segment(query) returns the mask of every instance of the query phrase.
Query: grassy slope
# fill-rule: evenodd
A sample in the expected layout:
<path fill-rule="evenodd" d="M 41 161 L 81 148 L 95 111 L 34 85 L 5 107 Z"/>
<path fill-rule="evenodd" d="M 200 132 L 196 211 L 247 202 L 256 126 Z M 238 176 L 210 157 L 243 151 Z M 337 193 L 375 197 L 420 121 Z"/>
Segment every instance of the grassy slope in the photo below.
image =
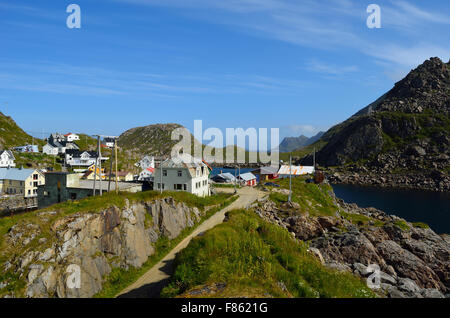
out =
<path fill-rule="evenodd" d="M 213 295 L 204 292 L 195 295 L 199 297 L 354 297 L 375 297 L 361 280 L 348 273 L 343 273 L 328 269 L 321 265 L 319 261 L 310 254 L 305 243 L 296 241 L 286 230 L 263 220 L 251 211 L 241 210 L 236 210 L 229 213 L 229 220 L 209 231 L 202 236 L 194 239 L 176 258 L 175 271 L 170 283 L 163 291 L 162 296 L 169 297 L 177 296 L 188 297 L 193 296 L 186 291 L 197 290 L 218 283 L 225 284 L 223 289 Z"/>
<path fill-rule="evenodd" d="M 304 181 L 308 178 L 301 175 L 301 177 L 292 178 L 292 201 L 298 203 L 300 206 L 300 211 L 308 214 L 312 216 L 318 216 L 322 215 L 327 216 L 333 216 L 338 209 L 338 208 L 333 199 L 330 195 L 333 191 L 331 186 L 327 184 L 322 184 L 318 185 L 311 183 L 307 183 Z M 288 202 L 288 194 L 272 191 L 269 197 L 273 201 L 279 205 L 281 205 Z M 280 179 L 273 181 L 280 185 L 282 189 L 289 189 L 289 178 L 284 179 Z"/>
<path fill-rule="evenodd" d="M 15 255 L 23 255 L 26 251 L 33 250 L 37 250 L 42 251 L 52 246 L 56 241 L 55 233 L 51 230 L 51 225 L 58 220 L 76 213 L 81 213 L 98 212 L 106 209 L 111 206 L 124 207 L 127 199 L 131 202 L 135 202 L 142 201 L 147 202 L 165 197 L 172 197 L 179 202 L 185 202 L 188 206 L 197 207 L 202 211 L 211 206 L 222 205 L 230 199 L 230 195 L 224 194 L 220 194 L 203 198 L 184 192 L 162 192 L 149 191 L 134 194 L 128 193 L 121 193 L 117 195 L 113 193 L 107 193 L 101 197 L 100 196 L 92 197 L 76 201 L 69 201 L 52 206 L 45 209 L 3 218 L 0 219 L 0 264 L 13 259 Z M 42 232 L 25 247 L 14 247 L 6 244 L 5 236 L 11 228 L 11 227 L 17 224 L 37 224 Z M 5 272 L 0 272 L 0 282 L 8 280 L 12 282 L 5 290 L 0 290 L 0 297 L 4 294 L 12 290 L 16 291 L 19 295 L 23 294 L 24 288 L 24 279 L 19 277 L 19 273 L 14 272 L 12 270 Z M 117 284 L 112 283 L 109 290 L 113 293 L 119 291 Z M 56 211 L 57 215 L 45 215 L 45 218 L 39 213 L 47 211 Z M 46 244 L 39 244 L 39 238 L 47 238 Z M 133 279 L 132 274 L 122 274 L 127 277 Z M 164 246 L 164 239 L 157 244 Z"/>
<path fill-rule="evenodd" d="M 0 150 L 7 149 L 18 146 L 22 146 L 27 144 L 31 144 L 33 140 L 33 137 L 29 135 L 19 127 L 11 117 L 6 116 L 0 112 Z M 35 144 L 38 144 L 41 148 L 44 144 L 44 141 L 34 137 Z"/>

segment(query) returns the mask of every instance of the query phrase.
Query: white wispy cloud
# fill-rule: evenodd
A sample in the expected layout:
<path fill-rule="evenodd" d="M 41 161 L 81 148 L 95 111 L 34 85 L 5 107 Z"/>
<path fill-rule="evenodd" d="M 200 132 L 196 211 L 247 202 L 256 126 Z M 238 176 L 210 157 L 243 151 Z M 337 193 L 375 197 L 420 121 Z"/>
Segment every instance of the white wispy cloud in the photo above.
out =
<path fill-rule="evenodd" d="M 392 1 L 394 7 L 388 9 L 391 14 L 395 10 L 396 14 L 394 16 L 400 24 L 408 25 L 415 24 L 421 22 L 428 22 L 440 24 L 450 24 L 450 18 L 448 15 L 444 15 L 438 12 L 434 12 L 425 10 L 405 1 Z"/>
<path fill-rule="evenodd" d="M 196 19 L 200 18 L 211 23 L 225 24 L 235 28 L 237 32 L 244 32 L 257 36 L 263 36 L 297 45 L 334 51 L 340 48 L 350 49 L 389 63 L 411 67 L 434 55 L 445 58 L 448 50 L 446 43 L 437 37 L 425 45 L 412 47 L 405 42 L 416 43 L 418 38 L 427 38 L 422 25 L 430 23 L 443 26 L 450 24 L 450 16 L 442 13 L 428 10 L 404 0 L 384 1 L 380 4 L 381 8 L 383 29 L 391 31 L 388 37 L 377 37 L 374 30 L 373 36 L 367 36 L 365 22 L 367 15 L 364 5 L 360 1 L 352 0 L 297 1 L 281 0 L 230 0 L 226 1 L 218 0 L 114 0 L 120 2 L 151 6 L 166 6 L 180 8 L 186 8 L 197 13 L 191 16 Z M 324 66 L 315 65 L 317 70 L 336 72 Z M 353 70 L 343 67 L 339 71 L 344 72 Z M 402 44 L 395 40 L 400 38 Z M 202 15 L 202 11 L 208 13 Z"/>
<path fill-rule="evenodd" d="M 0 87 L 19 90 L 49 92 L 53 93 L 79 95 L 115 95 L 154 96 L 168 98 L 180 97 L 186 94 L 239 94 L 251 92 L 262 94 L 296 93 L 304 84 L 298 81 L 253 74 L 168 74 L 120 70 L 89 66 L 76 66 L 46 61 L 31 62 L 27 63 L 10 61 L 0 61 Z M 39 73 L 39 77 L 31 75 Z"/>
<path fill-rule="evenodd" d="M 344 74 L 357 72 L 359 70 L 357 66 L 353 65 L 344 66 L 342 65 L 330 64 L 316 59 L 312 59 L 306 63 L 305 68 L 306 69 L 310 71 L 326 75 L 342 75 Z"/>
<path fill-rule="evenodd" d="M 384 45 L 372 45 L 366 48 L 365 53 L 369 55 L 385 62 L 408 68 L 414 67 L 420 64 L 425 60 L 435 56 L 439 57 L 445 61 L 447 61 L 450 57 L 450 45 L 443 46 L 439 46 L 429 43 L 424 42 L 420 43 L 405 45 L 392 44 Z"/>

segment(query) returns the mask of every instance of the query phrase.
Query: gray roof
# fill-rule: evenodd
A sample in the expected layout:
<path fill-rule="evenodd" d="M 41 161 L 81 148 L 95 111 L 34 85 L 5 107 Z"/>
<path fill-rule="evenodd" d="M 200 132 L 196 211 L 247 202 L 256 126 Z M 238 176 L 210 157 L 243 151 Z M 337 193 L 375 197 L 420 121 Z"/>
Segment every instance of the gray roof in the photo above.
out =
<path fill-rule="evenodd" d="M 165 160 L 161 165 L 164 168 L 189 168 L 206 167 L 208 166 L 204 163 L 203 163 L 202 159 L 195 158 L 188 154 L 180 154 L 179 156 Z"/>
<path fill-rule="evenodd" d="M 256 176 L 249 172 L 248 173 L 240 174 L 240 176 L 239 176 L 242 180 L 246 181 L 250 181 L 251 180 L 256 179 Z"/>
<path fill-rule="evenodd" d="M 229 173 L 222 173 L 217 175 L 221 177 L 224 179 L 233 181 L 235 180 L 235 176 L 233 174 Z"/>
<path fill-rule="evenodd" d="M 125 190 L 136 187 L 142 187 L 142 184 L 140 183 L 122 182 L 118 182 L 118 189 L 121 190 Z M 67 187 L 70 188 L 89 189 L 93 189 L 94 181 L 95 180 L 80 180 L 79 182 L 79 186 L 73 187 Z M 101 187 L 103 191 L 107 191 L 108 187 L 108 181 L 101 181 L 97 180 L 96 183 L 96 189 L 100 188 L 99 184 L 101 184 Z M 110 185 L 110 190 L 113 191 L 115 190 L 115 182 L 111 182 Z"/>
<path fill-rule="evenodd" d="M 32 174 L 37 170 L 30 169 L 10 168 L 0 168 L 0 180 L 3 179 L 9 180 L 24 181 Z"/>

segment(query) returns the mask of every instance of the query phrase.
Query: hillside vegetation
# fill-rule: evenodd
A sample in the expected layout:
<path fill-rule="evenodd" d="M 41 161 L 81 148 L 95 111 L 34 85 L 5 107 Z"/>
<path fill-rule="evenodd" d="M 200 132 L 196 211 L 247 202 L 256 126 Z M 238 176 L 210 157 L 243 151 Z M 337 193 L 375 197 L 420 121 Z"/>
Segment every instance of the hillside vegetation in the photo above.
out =
<path fill-rule="evenodd" d="M 349 273 L 344 273 L 326 268 L 307 251 L 307 245 L 294 239 L 285 229 L 269 223 L 261 219 L 252 210 L 236 210 L 228 213 L 227 221 L 193 240 L 188 247 L 176 257 L 175 272 L 171 279 L 170 284 L 162 291 L 162 296 L 169 297 L 179 296 L 184 297 L 374 297 L 373 292 L 358 278 Z"/>
<path fill-rule="evenodd" d="M 7 116 L 0 112 L 0 150 L 8 149 L 13 147 L 26 145 L 27 144 L 31 144 L 34 139 L 35 143 L 42 147 L 44 145 L 44 141 L 37 138 L 34 138 L 26 133 L 26 132 L 21 129 L 11 117 Z"/>

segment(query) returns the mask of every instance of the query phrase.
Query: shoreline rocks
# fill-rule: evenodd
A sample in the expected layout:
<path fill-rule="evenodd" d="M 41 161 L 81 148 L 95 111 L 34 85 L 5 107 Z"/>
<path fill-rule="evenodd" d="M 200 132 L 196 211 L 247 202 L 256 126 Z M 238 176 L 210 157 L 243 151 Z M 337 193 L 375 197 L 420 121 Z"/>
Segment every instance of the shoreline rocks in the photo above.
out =
<path fill-rule="evenodd" d="M 330 183 L 380 187 L 381 188 L 393 188 L 414 189 L 439 192 L 450 192 L 450 177 L 438 171 L 432 171 L 428 175 L 419 173 L 403 174 L 379 173 L 364 171 L 360 169 L 350 169 L 354 171 L 345 171 L 342 169 L 337 169 L 329 170 L 327 177 Z"/>
<path fill-rule="evenodd" d="M 348 204 L 339 199 L 335 199 L 339 209 L 334 216 L 311 217 L 298 211 L 298 215 L 286 217 L 281 217 L 286 214 L 282 206 L 277 207 L 274 202 L 267 200 L 255 208 L 255 212 L 264 219 L 287 229 L 298 239 L 308 243 L 310 252 L 318 258 L 325 266 L 342 271 L 349 271 L 367 280 L 374 268 L 379 268 L 380 280 L 378 287 L 374 289 L 381 297 L 404 298 L 441 298 L 450 293 L 450 243 L 447 235 L 438 235 L 430 229 L 417 228 L 405 220 L 373 208 L 361 208 L 354 204 Z"/>

